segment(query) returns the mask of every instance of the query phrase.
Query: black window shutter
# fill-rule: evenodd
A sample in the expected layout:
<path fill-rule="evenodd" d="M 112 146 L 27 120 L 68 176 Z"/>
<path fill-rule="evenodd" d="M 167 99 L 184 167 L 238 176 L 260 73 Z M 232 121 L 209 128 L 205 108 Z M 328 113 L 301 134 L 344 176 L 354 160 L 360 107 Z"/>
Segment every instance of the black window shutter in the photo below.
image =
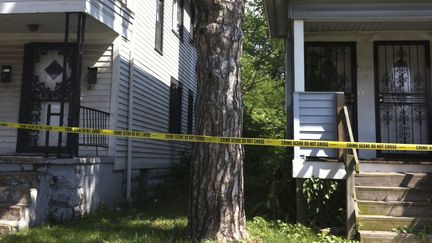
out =
<path fill-rule="evenodd" d="M 187 128 L 187 132 L 188 134 L 192 134 L 193 130 L 193 125 L 194 103 L 194 97 L 192 91 L 189 91 L 188 100 L 188 111 Z"/>
<path fill-rule="evenodd" d="M 171 78 L 170 94 L 170 98 L 169 129 L 169 133 L 174 133 L 178 134 L 181 133 L 181 125 L 182 103 L 182 85 L 178 81 L 173 78 Z"/>

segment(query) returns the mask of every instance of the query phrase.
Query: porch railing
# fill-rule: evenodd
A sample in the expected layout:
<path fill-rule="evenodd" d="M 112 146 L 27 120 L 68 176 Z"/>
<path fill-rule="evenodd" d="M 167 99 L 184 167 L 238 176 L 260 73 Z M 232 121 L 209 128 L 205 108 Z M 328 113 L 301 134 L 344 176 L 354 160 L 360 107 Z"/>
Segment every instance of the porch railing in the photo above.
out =
<path fill-rule="evenodd" d="M 80 127 L 84 128 L 107 129 L 109 128 L 109 120 L 110 114 L 90 107 L 80 106 Z M 99 135 L 89 134 L 80 134 L 80 138 L 79 143 L 80 146 L 99 147 L 108 148 L 108 137 Z"/>
<path fill-rule="evenodd" d="M 355 188 L 355 174 L 359 172 L 360 168 L 359 159 L 357 154 L 357 150 L 353 148 L 354 149 L 338 149 L 338 158 L 339 162 L 344 162 L 345 166 L 346 174 L 345 178 L 346 182 L 346 235 L 348 239 L 352 239 L 355 233 L 356 218 L 358 217 L 358 213 L 359 211 L 357 203 Z M 343 141 L 355 142 L 351 122 L 350 115 L 347 107 L 345 103 L 345 98 L 343 94 L 338 94 L 336 98 L 336 106 L 337 128 L 338 141 Z"/>

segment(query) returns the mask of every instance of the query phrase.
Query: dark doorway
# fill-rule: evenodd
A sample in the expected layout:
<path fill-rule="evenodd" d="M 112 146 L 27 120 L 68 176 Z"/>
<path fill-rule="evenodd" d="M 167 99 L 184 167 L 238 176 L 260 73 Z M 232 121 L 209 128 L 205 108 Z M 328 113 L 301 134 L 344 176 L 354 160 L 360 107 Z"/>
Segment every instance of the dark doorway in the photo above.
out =
<path fill-rule="evenodd" d="M 427 114 L 431 114 L 431 107 L 428 100 L 430 96 L 430 62 L 429 41 L 404 41 L 390 42 L 375 42 L 374 47 L 375 70 L 376 110 L 377 141 L 387 143 L 420 144 L 427 144 L 431 142 L 431 120 Z M 430 153 L 424 152 L 398 151 L 378 151 L 378 157 L 403 157 L 415 155 L 421 157 L 426 156 Z"/>
<path fill-rule="evenodd" d="M 305 90 L 308 92 L 318 91 L 317 92 L 345 92 L 345 102 L 349 110 L 355 139 L 357 139 L 357 119 L 356 88 L 357 82 L 356 75 L 356 46 L 355 42 L 305 42 Z"/>

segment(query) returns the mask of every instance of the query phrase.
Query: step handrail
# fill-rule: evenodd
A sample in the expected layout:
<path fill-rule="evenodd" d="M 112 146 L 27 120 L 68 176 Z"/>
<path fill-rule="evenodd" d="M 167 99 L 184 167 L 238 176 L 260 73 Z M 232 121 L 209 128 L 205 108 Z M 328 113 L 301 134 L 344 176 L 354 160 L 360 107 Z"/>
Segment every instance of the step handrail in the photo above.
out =
<path fill-rule="evenodd" d="M 347 127 L 350 142 L 355 142 L 352 129 L 350 118 L 347 106 L 344 106 L 343 108 L 344 116 L 346 124 L 346 129 Z M 352 151 L 355 163 L 355 169 L 356 173 L 359 173 L 360 167 L 359 159 L 358 156 L 357 151 L 354 147 L 352 150 Z"/>
<path fill-rule="evenodd" d="M 349 240 L 354 236 L 355 232 L 356 218 L 358 218 L 359 213 L 359 209 L 357 203 L 355 188 L 355 174 L 359 172 L 359 161 L 357 153 L 357 150 L 353 148 L 354 149 L 339 149 L 338 156 L 339 162 L 344 162 L 345 166 L 346 174 L 345 178 L 346 182 L 346 236 Z M 348 140 L 355 143 L 349 114 L 348 109 L 345 103 L 345 94 L 337 94 L 336 97 L 337 135 L 339 141 L 344 141 Z M 348 132 L 348 138 L 347 140 L 346 132 Z"/>

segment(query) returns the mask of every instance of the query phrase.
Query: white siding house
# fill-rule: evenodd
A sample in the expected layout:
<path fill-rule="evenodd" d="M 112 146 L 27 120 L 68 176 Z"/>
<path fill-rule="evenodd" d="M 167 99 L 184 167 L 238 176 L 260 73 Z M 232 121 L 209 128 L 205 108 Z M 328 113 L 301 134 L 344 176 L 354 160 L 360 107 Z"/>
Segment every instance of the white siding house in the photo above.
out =
<path fill-rule="evenodd" d="M 118 110 L 117 127 L 121 129 L 128 129 L 128 104 L 132 105 L 133 114 L 132 125 L 133 130 L 143 131 L 168 132 L 169 125 L 170 97 L 170 91 L 171 79 L 174 78 L 182 84 L 181 133 L 187 133 L 188 97 L 189 90 L 195 97 L 196 91 L 195 66 L 196 54 L 191 35 L 191 21 L 192 11 L 189 1 L 184 1 L 184 8 L 182 38 L 174 31 L 173 24 L 177 20 L 173 20 L 173 1 L 164 1 L 163 10 L 164 15 L 162 33 L 162 51 L 155 50 L 155 29 L 156 11 L 147 13 L 149 9 L 156 9 L 156 1 L 135 1 L 133 7 L 137 13 L 146 13 L 135 15 L 132 41 L 122 38 L 119 44 L 120 69 L 119 76 Z M 134 140 L 132 145 L 133 151 L 132 157 L 135 168 L 163 168 L 169 167 L 173 160 L 179 156 L 179 151 L 183 146 L 170 142 L 138 140 Z M 124 168 L 127 150 L 127 143 L 125 139 L 117 139 L 116 150 L 116 168 Z M 128 83 L 129 75 L 133 75 L 133 102 L 129 103 Z M 130 57 L 134 59 L 132 71 L 129 62 Z"/>
<path fill-rule="evenodd" d="M 193 42 L 193 34 L 195 9 L 190 0 L 67 0 L 60 1 L 46 0 L 28 0 L 6 1 L 0 0 L 0 66 L 2 74 L 0 85 L 0 121 L 142 131 L 159 132 L 191 133 L 194 125 L 194 103 L 196 95 L 195 63 L 196 53 Z M 34 205 L 39 199 L 31 200 L 24 206 L 31 209 L 30 217 L 24 217 L 6 225 L 0 222 L 0 233 L 38 224 L 49 218 L 65 219 L 94 210 L 102 202 L 113 205 L 130 198 L 131 184 L 131 172 L 146 170 L 170 168 L 190 146 L 180 143 L 93 136 L 89 135 L 74 135 L 9 129 L 0 127 L 0 180 L 4 185 L 13 187 L 14 183 L 8 184 L 11 177 L 24 183 L 28 178 L 27 174 L 37 174 L 36 188 L 41 196 L 47 196 L 38 210 L 34 209 Z M 47 186 L 46 181 L 60 181 L 67 173 L 69 177 L 77 177 L 77 184 L 71 185 L 71 196 L 82 196 L 80 204 L 61 209 L 49 206 L 63 203 L 43 193 Z M 0 193 L 0 207 L 14 206 L 19 199 L 3 202 L 1 188 Z M 112 185 L 113 190 L 103 190 L 106 183 Z M 82 211 L 73 211 L 78 205 Z"/>

